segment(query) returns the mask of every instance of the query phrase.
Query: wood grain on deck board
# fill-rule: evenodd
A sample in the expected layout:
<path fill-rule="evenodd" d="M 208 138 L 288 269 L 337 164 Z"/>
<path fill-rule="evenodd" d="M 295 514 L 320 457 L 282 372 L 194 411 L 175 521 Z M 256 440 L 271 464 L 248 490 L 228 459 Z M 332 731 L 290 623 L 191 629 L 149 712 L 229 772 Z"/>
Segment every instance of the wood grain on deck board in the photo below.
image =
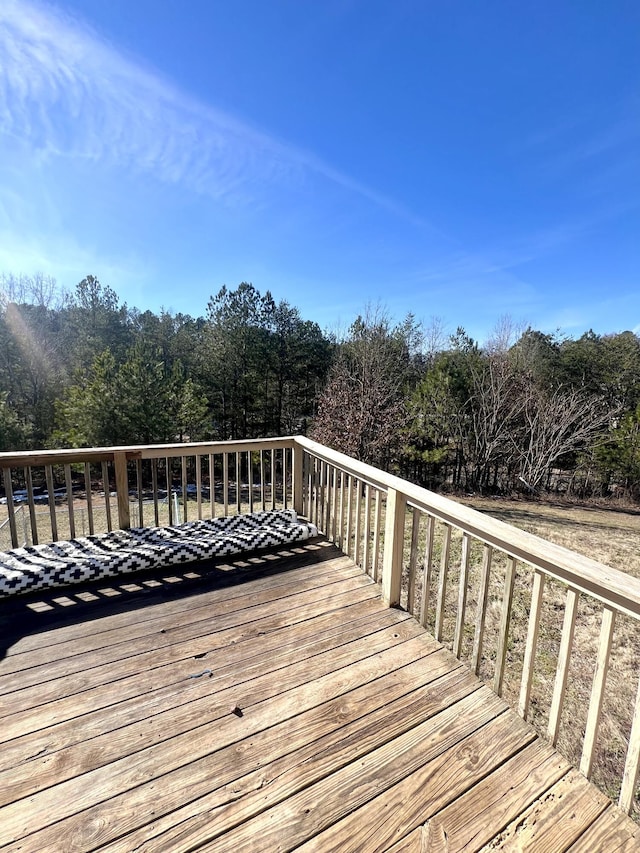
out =
<path fill-rule="evenodd" d="M 430 853 L 428 845 L 428 828 L 425 826 L 420 826 L 408 834 L 397 841 L 397 842 L 387 849 L 386 853 Z"/>
<path fill-rule="evenodd" d="M 609 806 L 576 841 L 569 849 L 569 853 L 592 853 L 592 851 L 606 851 L 606 853 L 631 853 L 640 849 L 640 827 L 634 825 L 624 813 L 614 806 Z"/>
<path fill-rule="evenodd" d="M 151 699 L 128 703 L 128 725 L 123 718 L 121 704 L 75 721 L 71 727 L 75 738 L 82 737 L 74 746 L 54 751 L 52 741 L 40 740 L 45 744 L 46 754 L 35 757 L 19 766 L 0 772 L 0 804 L 5 804 L 24 795 L 25 789 L 40 790 L 78 773 L 87 771 L 171 738 L 204 724 L 212 715 L 212 699 L 218 691 L 227 691 L 253 679 L 270 674 L 276 679 L 279 670 L 299 661 L 302 656 L 307 660 L 374 631 L 399 624 L 398 615 L 388 611 L 382 614 L 379 610 L 368 614 L 365 620 L 338 622 L 334 617 L 332 629 L 327 628 L 311 643 L 297 642 L 294 634 L 276 655 L 264 653 L 245 659 L 235 654 L 235 660 L 217 668 L 215 674 L 203 676 L 201 692 L 190 691 L 165 697 L 164 703 Z M 18 740 L 19 748 L 24 748 L 26 736 Z M 258 684 L 255 695 L 259 697 L 261 688 Z M 235 647 L 232 651 L 242 651 L 241 647 Z"/>
<path fill-rule="evenodd" d="M 153 636 L 143 645 L 140 639 L 109 649 L 111 660 L 101 660 L 98 654 L 95 664 L 80 672 L 67 674 L 61 673 L 43 682 L 6 695 L 0 699 L 3 707 L 0 718 L 18 710 L 26 710 L 81 693 L 94 687 L 128 678 L 132 675 L 203 659 L 214 652 L 240 642 L 247 636 L 256 638 L 264 635 L 271 629 L 288 628 L 288 616 L 277 610 L 277 602 L 269 602 L 252 609 L 250 614 L 243 611 L 218 617 L 213 614 L 208 623 L 207 634 L 201 626 L 193 631 L 199 635 L 192 639 L 180 639 L 172 640 L 159 632 L 160 640 L 156 651 L 152 649 Z M 332 612 L 337 613 L 348 603 L 375 599 L 376 589 L 370 584 L 362 584 L 359 579 L 353 578 L 331 585 L 331 591 L 323 599 L 316 590 L 299 593 L 291 598 L 289 604 L 294 622 L 303 622 L 315 615 Z M 267 616 L 271 620 L 265 625 Z"/>
<path fill-rule="evenodd" d="M 138 753 L 45 790 L 29 798 L 31 809 L 24 810 L 21 800 L 3 808 L 0 824 L 0 844 L 23 836 L 32 830 L 31 808 L 37 809 L 45 821 L 52 822 L 109 798 L 207 754 L 214 750 L 219 726 L 218 719 L 233 715 L 234 707 L 244 708 L 260 700 L 305 683 L 309 680 L 352 664 L 414 637 L 424 642 L 428 642 L 414 623 L 404 621 L 309 659 L 303 659 L 280 671 L 276 678 L 270 672 L 240 686 L 233 686 L 212 694 L 206 717 L 209 722 Z"/>
<path fill-rule="evenodd" d="M 407 831 L 417 827 L 437 811 L 451 802 L 481 778 L 530 743 L 534 736 L 528 725 L 518 725 L 518 719 L 510 711 L 492 719 L 481 728 L 452 746 L 443 754 L 417 768 L 413 773 L 382 792 L 376 797 L 350 813 L 320 834 L 313 837 L 299 849 L 306 851 L 369 853 L 385 850 Z"/>
<path fill-rule="evenodd" d="M 160 605 L 152 623 L 135 623 L 135 614 L 130 615 L 134 624 L 128 632 L 124 625 L 119 630 L 120 642 L 103 645 L 100 635 L 85 637 L 85 650 L 78 650 L 79 640 L 64 644 L 63 652 L 72 652 L 75 643 L 76 653 L 59 656 L 55 646 L 56 658 L 51 660 L 52 648 L 47 646 L 18 657 L 28 659 L 28 669 L 8 671 L 16 662 L 12 657 L 0 664 L 0 694 L 8 694 L 15 690 L 23 690 L 32 684 L 40 685 L 49 680 L 84 672 L 99 665 L 148 651 L 157 652 L 164 647 L 198 639 L 211 633 L 211 619 L 224 627 L 225 621 L 235 623 L 240 620 L 251 622 L 265 612 L 279 612 L 284 619 L 287 606 L 295 607 L 297 596 L 306 595 L 306 600 L 331 599 L 349 590 L 366 585 L 375 590 L 373 583 L 358 569 L 346 567 L 319 578 L 312 577 L 301 579 L 284 587 L 268 587 L 257 592 L 244 591 L 244 595 L 229 601 L 216 601 L 205 607 L 199 607 L 191 613 L 182 613 L 168 621 Z"/>
<path fill-rule="evenodd" d="M 333 611 L 315 617 L 312 609 L 308 611 L 309 618 L 297 629 L 294 641 L 285 627 L 270 624 L 272 617 L 251 624 L 252 631 L 243 631 L 242 627 L 225 632 L 229 647 L 224 656 L 215 654 L 196 661 L 191 658 L 157 670 L 146 671 L 142 685 L 135 683 L 136 695 L 116 701 L 129 692 L 124 681 L 119 682 L 117 693 L 111 685 L 106 688 L 96 688 L 94 695 L 94 710 L 72 719 L 33 731 L 4 744 L 0 752 L 0 771 L 45 753 L 49 754 L 82 741 L 90 739 L 197 699 L 203 694 L 210 694 L 214 685 L 210 680 L 212 676 L 197 678 L 191 676 L 211 667 L 219 677 L 224 666 L 230 666 L 230 649 L 237 650 L 236 660 L 251 659 L 252 653 L 279 651 L 298 642 L 300 647 L 345 631 L 351 622 L 355 623 L 380 612 L 379 603 L 368 597 L 361 601 L 354 595 L 355 602 L 342 609 L 337 616 Z M 106 694 L 113 703 L 103 707 L 102 694 Z M 290 614 L 293 621 L 302 615 L 298 611 Z M 273 665 L 283 663 L 279 654 Z"/>
<path fill-rule="evenodd" d="M 81 596 L 85 587 L 79 585 L 57 590 L 46 590 L 27 596 L 19 596 L 0 601 L 0 626 L 12 634 L 11 627 L 19 620 L 15 638 L 6 650 L 6 658 L 125 626 L 136 620 L 142 622 L 155 620 L 147 608 L 161 606 L 166 615 L 187 614 L 192 607 L 218 600 L 228 600 L 245 595 L 248 587 L 256 591 L 269 587 L 286 587 L 295 577 L 318 576 L 330 571 L 355 565 L 331 543 L 321 542 L 302 546 L 299 553 L 283 559 L 274 554 L 261 555 L 259 564 L 251 562 L 250 567 L 229 572 L 220 571 L 219 561 L 207 561 L 175 567 L 178 572 L 194 570 L 200 576 L 177 588 L 174 584 L 144 587 L 138 592 L 108 597 L 99 594 L 100 585 L 108 590 L 110 583 L 117 587 L 122 578 L 105 579 L 89 586 L 95 589 L 96 600 L 86 601 L 76 598 L 73 606 L 42 612 L 33 611 L 40 598 L 45 605 L 62 596 Z M 150 572 L 145 581 L 155 581 L 168 573 Z"/>
<path fill-rule="evenodd" d="M 428 849 L 434 853 L 450 853 L 478 851 L 525 809 L 571 769 L 567 762 L 543 742 L 536 740 L 484 778 L 459 798 L 429 820 L 426 829 L 428 836 Z"/>
<path fill-rule="evenodd" d="M 22 851 L 45 849 L 59 831 L 63 831 L 66 837 L 79 840 L 81 850 L 88 841 L 92 845 L 103 844 L 109 840 L 109 834 L 116 835 L 132 829 L 148 818 L 140 807 L 140 802 L 149 802 L 149 793 L 131 789 L 129 796 L 124 795 L 109 801 L 85 815 L 77 815 L 46 830 L 22 840 L 20 847 Z M 458 737 L 461 731 L 470 731 L 491 713 L 483 704 L 474 701 L 475 691 L 459 701 L 461 714 L 455 714 L 449 709 L 434 716 L 427 733 L 425 723 L 409 728 L 405 734 L 395 739 L 387 748 L 389 755 L 395 755 L 398 771 L 416 759 L 416 750 L 429 741 L 432 753 L 441 750 L 449 739 Z M 321 778 L 330 772 L 332 765 L 339 767 L 361 755 L 361 759 L 343 768 L 350 775 L 360 775 L 359 766 L 370 762 L 372 744 L 383 743 L 388 739 L 379 725 L 367 728 L 367 721 L 364 717 L 361 723 L 348 732 L 344 744 L 338 733 L 327 756 L 323 755 L 321 744 L 309 753 L 319 765 L 309 758 L 299 765 L 293 752 L 293 772 L 282 779 L 274 778 L 274 787 L 279 782 L 286 788 L 282 793 L 286 795 L 288 786 L 295 790 L 308 784 L 304 778 L 296 785 L 296 777 L 311 763 L 308 773 L 313 780 L 314 767 Z M 233 806 L 243 792 L 242 780 L 221 790 L 219 802 L 220 810 L 210 822 L 211 833 L 217 834 L 245 817 L 241 809 L 234 813 Z M 176 775 L 174 779 L 166 777 L 156 786 L 158 798 L 166 797 L 165 788 L 169 788 L 174 797 L 185 797 L 185 783 L 192 778 L 187 768 L 185 773 Z M 203 766 L 200 774 L 195 773 L 195 784 L 216 786 L 219 772 L 224 776 L 233 766 L 217 768 L 214 756 L 207 766 Z M 233 830 L 231 836 L 236 849 L 250 849 L 243 825 Z M 152 844 L 152 849 L 192 849 L 190 837 L 186 848 L 180 847 L 179 839 L 173 838 L 165 847 L 155 838 Z M 253 779 L 247 792 L 260 790 Z M 361 743 L 360 730 L 366 732 L 366 738 Z M 249 814 L 257 804 L 249 802 Z M 271 838 L 264 849 L 270 849 Z M 158 802 L 154 798 L 154 811 Z M 305 796 L 303 791 L 297 796 Z"/>
<path fill-rule="evenodd" d="M 264 731 L 259 738 L 252 738 L 250 744 L 238 743 L 239 761 L 244 775 L 238 774 L 238 765 L 229 767 L 233 774 L 231 781 L 180 808 L 168 810 L 166 816 L 134 832 L 118 843 L 108 846 L 109 853 L 122 853 L 130 845 L 140 853 L 159 849 L 186 850 L 199 846 L 263 811 L 410 729 L 479 688 L 477 681 L 462 667 L 446 671 L 424 687 L 418 687 L 396 699 L 391 689 L 384 684 L 374 683 L 380 692 L 363 697 L 360 689 L 348 694 L 336 713 L 333 702 Z M 452 666 L 451 655 L 438 651 L 423 662 L 422 671 L 434 674 Z M 218 781 L 224 755 L 216 757 L 216 781 Z M 287 742 L 287 751 L 283 754 L 280 731 Z"/>
<path fill-rule="evenodd" d="M 0 846 L 12 853 L 47 850 L 155 853 L 200 850 L 249 851 L 298 850 L 405 853 L 489 849 L 628 851 L 639 845 L 635 826 L 549 748 L 485 686 L 403 612 L 381 607 L 377 588 L 331 545 L 321 544 L 280 552 L 291 557 L 261 555 L 256 571 L 243 560 L 235 561 L 230 585 L 215 584 L 225 573 L 215 568 L 198 580 L 148 590 L 141 579 L 122 598 L 84 605 L 79 590 L 72 624 L 64 624 L 64 611 L 36 614 L 24 630 L 12 627 L 10 653 L 0 665 L 4 687 L 24 681 L 0 700 L 51 689 L 50 700 L 1 719 L 0 798 L 13 801 L 0 808 Z M 0 622 L 20 610 L 0 607 Z M 84 677 L 90 680 L 79 692 L 73 692 Z"/>
<path fill-rule="evenodd" d="M 220 659 L 219 648 L 229 649 L 244 642 L 263 639 L 265 649 L 278 640 L 274 633 L 288 628 L 287 619 L 292 623 L 306 623 L 319 615 L 334 612 L 339 605 L 348 622 L 350 613 L 359 617 L 358 608 L 366 601 L 375 602 L 375 590 L 367 584 L 354 590 L 344 590 L 342 595 L 327 601 L 307 599 L 301 596 L 297 601 L 298 607 L 290 610 L 288 618 L 269 611 L 273 608 L 266 605 L 265 616 L 248 623 L 239 618 L 230 626 L 231 619 L 225 618 L 224 624 L 212 621 L 209 635 L 196 644 L 162 649 L 156 658 L 147 655 L 138 657 L 139 669 L 132 668 L 130 661 L 114 672 L 105 671 L 105 682 L 99 681 L 97 686 L 86 685 L 86 690 L 91 692 L 88 703 L 84 692 L 68 695 L 69 686 L 66 679 L 57 683 L 63 697 L 49 697 L 57 706 L 56 715 L 58 719 L 64 718 L 63 711 L 67 710 L 67 718 L 112 704 L 116 695 L 118 701 L 159 690 L 166 692 L 181 691 L 195 685 L 184 681 L 199 665 L 194 662 Z M 8 735 L 15 736 L 15 730 L 5 726 L 18 724 L 15 711 L 13 717 L 3 723 L 4 729 L 0 729 L 0 741 Z M 29 708 L 21 710 L 30 718 L 31 714 Z M 45 713 L 45 706 L 39 705 L 40 712 Z M 48 689 L 54 694 L 53 683 Z M 309 630 L 308 625 L 301 630 Z M 144 680 L 139 679 L 144 672 Z M 33 727 L 33 719 L 29 724 Z"/>
<path fill-rule="evenodd" d="M 20 733 L 34 729 L 34 717 L 31 712 L 37 708 L 47 724 L 80 715 L 97 707 L 112 703 L 114 693 L 121 699 L 147 692 L 152 682 L 162 684 L 173 674 L 172 667 L 183 663 L 190 667 L 185 676 L 198 667 L 194 662 L 205 660 L 205 656 L 229 645 L 231 638 L 220 633 L 228 628 L 247 630 L 241 611 L 240 616 L 232 613 L 212 621 L 208 635 L 162 647 L 157 652 L 149 651 L 97 666 L 84 672 L 50 681 L 14 692 L 2 698 L 0 741 L 17 735 L 21 717 L 26 719 L 26 727 Z M 375 597 L 375 588 L 367 583 L 361 584 L 357 577 L 332 585 L 333 591 L 323 599 L 316 590 L 299 594 L 295 601 L 301 606 L 311 606 L 311 613 L 317 612 L 313 604 L 319 602 L 320 610 L 329 611 L 351 600 L 361 600 Z M 263 604 L 251 614 L 253 620 L 270 615 L 286 626 L 286 617 L 278 614 L 278 601 Z M 55 719 L 47 717 L 50 710 Z M 177 678 L 182 678 L 183 673 L 177 673 Z M 123 680 L 128 684 L 115 684 Z M 303 612 L 301 621 L 307 617 Z"/>
<path fill-rule="evenodd" d="M 577 771 L 572 769 L 528 808 L 519 815 L 492 841 L 483 850 L 515 851 L 526 850 L 530 853 L 563 853 L 580 837 L 611 804 L 609 799 L 591 784 Z"/>
<path fill-rule="evenodd" d="M 388 838 L 384 831 L 391 813 L 404 814 L 411 800 L 422 808 L 434 798 L 452 795 L 460 784 L 471 784 L 474 769 L 480 760 L 493 761 L 496 753 L 508 754 L 525 745 L 524 734 L 511 726 L 503 703 L 486 688 L 481 688 L 446 710 L 306 789 L 234 830 L 233 839 L 248 848 L 250 836 L 256 840 L 255 850 L 291 850 L 306 843 L 313 849 L 324 851 L 363 850 L 375 839 L 376 849 L 384 849 L 395 840 L 393 831 Z M 223 851 L 230 841 L 224 837 L 199 848 L 204 851 Z M 415 774 L 420 777 L 421 785 L 401 784 Z M 530 731 L 526 733 L 530 741 L 533 736 Z M 386 791 L 387 799 L 380 796 Z"/>
<path fill-rule="evenodd" d="M 304 591 L 326 587 L 334 582 L 357 576 L 363 577 L 363 572 L 342 557 L 316 566 L 307 567 L 287 575 L 286 580 L 279 576 L 256 579 L 249 588 L 246 583 L 235 587 L 223 587 L 204 592 L 195 597 L 161 601 L 149 601 L 148 605 L 116 615 L 97 617 L 73 626 L 73 636 L 60 640 L 61 629 L 57 627 L 41 631 L 30 637 L 31 648 L 20 651 L 15 649 L 24 643 L 25 638 L 9 649 L 7 656 L 0 664 L 0 690 L 5 675 L 30 669 L 46 662 L 46 654 L 55 654 L 54 661 L 59 662 L 99 649 L 104 649 L 157 633 L 162 628 L 167 634 L 177 632 L 185 626 L 207 618 L 213 612 L 220 615 L 276 599 L 286 600 L 288 596 Z"/>

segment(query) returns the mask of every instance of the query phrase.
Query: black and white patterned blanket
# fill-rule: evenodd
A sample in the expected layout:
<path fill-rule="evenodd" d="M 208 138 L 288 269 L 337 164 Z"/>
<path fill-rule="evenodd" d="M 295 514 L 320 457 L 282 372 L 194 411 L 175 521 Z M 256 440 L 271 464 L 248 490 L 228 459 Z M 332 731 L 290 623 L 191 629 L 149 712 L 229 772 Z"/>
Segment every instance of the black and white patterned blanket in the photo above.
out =
<path fill-rule="evenodd" d="M 318 534 L 315 525 L 299 521 L 293 510 L 281 510 L 194 521 L 174 526 L 121 530 L 42 545 L 23 547 L 0 553 L 0 597 L 41 589 L 88 581 L 146 569 L 185 563 L 206 558 L 226 556 L 265 547 L 272 547 L 305 540 Z"/>

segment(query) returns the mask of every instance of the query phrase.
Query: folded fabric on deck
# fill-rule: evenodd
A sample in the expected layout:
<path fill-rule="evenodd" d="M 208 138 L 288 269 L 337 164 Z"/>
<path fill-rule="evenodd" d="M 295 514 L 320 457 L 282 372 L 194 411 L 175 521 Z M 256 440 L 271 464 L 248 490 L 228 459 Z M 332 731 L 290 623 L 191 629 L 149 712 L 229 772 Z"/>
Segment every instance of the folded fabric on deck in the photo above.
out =
<path fill-rule="evenodd" d="M 227 556 L 266 547 L 273 547 L 302 541 L 317 535 L 317 528 L 312 524 L 299 520 L 294 510 L 276 510 L 205 520 L 199 520 L 166 527 L 120 530 L 41 545 L 22 547 L 0 553 L 0 597 L 124 574 L 145 569 L 175 565 L 208 558 Z"/>

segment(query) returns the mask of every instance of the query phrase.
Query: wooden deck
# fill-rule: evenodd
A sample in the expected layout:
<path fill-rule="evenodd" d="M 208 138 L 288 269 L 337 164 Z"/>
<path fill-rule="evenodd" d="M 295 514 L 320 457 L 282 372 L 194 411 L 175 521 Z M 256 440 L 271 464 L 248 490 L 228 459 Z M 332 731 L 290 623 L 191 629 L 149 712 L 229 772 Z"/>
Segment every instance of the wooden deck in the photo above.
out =
<path fill-rule="evenodd" d="M 403 612 L 381 606 L 378 587 L 331 544 L 321 539 L 303 546 L 220 565 L 194 566 L 165 579 L 137 577 L 107 589 L 104 584 L 0 603 L 0 847 L 12 851 L 267 851 L 456 851 L 460 850 L 621 851 L 640 849 L 637 827 L 533 733 L 532 729 Z"/>

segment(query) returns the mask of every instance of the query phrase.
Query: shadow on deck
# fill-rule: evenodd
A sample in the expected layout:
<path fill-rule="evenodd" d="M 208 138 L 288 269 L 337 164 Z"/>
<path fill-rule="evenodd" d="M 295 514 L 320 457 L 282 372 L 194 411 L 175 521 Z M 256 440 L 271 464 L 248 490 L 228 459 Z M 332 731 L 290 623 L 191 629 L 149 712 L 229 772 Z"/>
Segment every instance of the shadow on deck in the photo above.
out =
<path fill-rule="evenodd" d="M 259 553 L 229 562 L 200 563 L 163 577 L 140 574 L 108 587 L 101 583 L 3 602 L 0 611 L 4 652 L 0 668 L 0 844 L 14 851 L 286 851 L 442 851 L 496 849 L 621 851 L 639 849 L 635 825 L 534 734 L 533 730 L 403 611 L 382 607 L 376 585 L 330 543 L 320 540 L 270 553 Z"/>

